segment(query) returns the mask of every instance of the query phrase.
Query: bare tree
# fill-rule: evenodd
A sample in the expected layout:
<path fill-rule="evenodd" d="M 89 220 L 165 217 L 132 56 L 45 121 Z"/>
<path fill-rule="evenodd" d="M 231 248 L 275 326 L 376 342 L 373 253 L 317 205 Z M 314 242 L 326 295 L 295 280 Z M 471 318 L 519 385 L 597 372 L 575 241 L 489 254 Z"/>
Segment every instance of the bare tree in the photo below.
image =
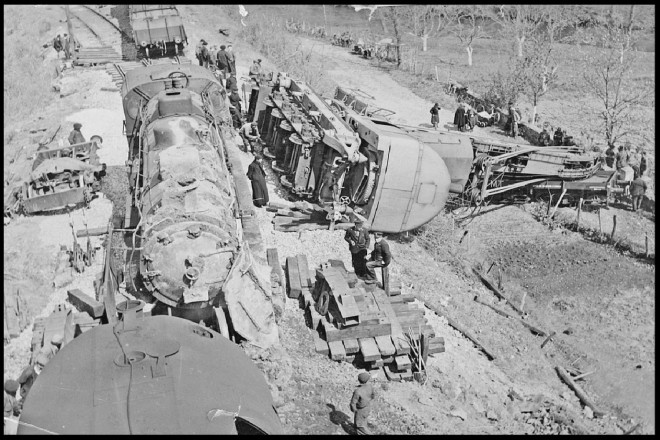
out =
<path fill-rule="evenodd" d="M 444 5 L 412 5 L 402 9 L 403 14 L 405 14 L 409 25 L 412 31 L 409 34 L 420 38 L 422 42 L 422 51 L 426 52 L 428 49 L 428 42 L 429 38 L 443 33 L 446 29 L 449 23 L 447 11 L 452 6 Z"/>
<path fill-rule="evenodd" d="M 543 22 L 543 16 L 539 6 L 518 4 L 516 5 L 502 5 L 496 6 L 494 11 L 491 11 L 490 17 L 502 27 L 502 32 L 506 35 L 512 36 L 516 43 L 517 57 L 522 58 L 524 54 L 524 45 L 530 36 L 537 32 L 538 28 Z"/>
<path fill-rule="evenodd" d="M 515 71 L 515 75 L 521 85 L 523 91 L 531 101 L 533 105 L 531 120 L 536 121 L 537 107 L 541 97 L 547 93 L 550 87 L 557 79 L 557 71 L 560 65 L 558 58 L 553 50 L 553 46 L 547 38 L 539 38 L 532 41 L 526 55 L 521 61 L 518 57 L 518 62 Z"/>
<path fill-rule="evenodd" d="M 468 57 L 468 66 L 472 66 L 473 60 L 473 48 L 472 46 L 475 41 L 483 36 L 483 30 L 480 24 L 480 20 L 482 11 L 479 6 L 470 6 L 472 7 L 461 9 L 457 9 L 451 11 L 454 24 L 452 31 L 456 37 L 460 40 L 462 45 L 465 47 Z"/>
<path fill-rule="evenodd" d="M 403 24 L 405 20 L 405 14 L 401 8 L 393 6 L 378 8 L 378 11 L 381 12 L 385 22 L 386 21 L 392 25 L 395 43 L 396 58 L 397 68 L 399 68 L 401 63 L 401 53 L 400 49 L 402 42 L 402 36 Z"/>
<path fill-rule="evenodd" d="M 607 143 L 611 145 L 623 138 L 639 135 L 634 119 L 639 115 L 638 110 L 654 96 L 654 88 L 652 83 L 638 83 L 633 81 L 632 73 L 637 57 L 636 51 L 626 44 L 628 37 L 623 27 L 608 25 L 607 31 L 600 33 L 600 46 L 605 48 L 601 51 L 590 50 L 585 53 L 588 69 L 584 73 L 584 79 L 586 87 L 597 99 L 599 104 L 599 116 L 602 122 Z"/>

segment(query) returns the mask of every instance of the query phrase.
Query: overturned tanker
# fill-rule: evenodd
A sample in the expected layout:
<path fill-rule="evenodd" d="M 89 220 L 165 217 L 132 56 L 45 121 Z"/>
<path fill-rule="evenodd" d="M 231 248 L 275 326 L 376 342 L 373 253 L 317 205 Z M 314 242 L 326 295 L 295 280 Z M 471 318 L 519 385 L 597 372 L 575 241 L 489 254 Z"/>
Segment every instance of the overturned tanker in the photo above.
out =
<path fill-rule="evenodd" d="M 448 197 L 451 178 L 442 157 L 432 149 L 396 126 L 370 119 L 337 99 L 328 102 L 320 97 L 305 83 L 280 74 L 273 83 L 253 88 L 250 99 L 249 116 L 258 123 L 262 137 L 268 147 L 263 153 L 272 159 L 272 168 L 281 174 L 281 182 L 297 196 L 322 206 L 326 210 L 328 220 L 337 222 L 350 221 L 350 213 L 360 214 L 371 230 L 392 233 L 412 230 L 426 223 L 441 212 Z"/>
<path fill-rule="evenodd" d="M 65 345 L 41 372 L 25 400 L 18 429 L 19 434 L 282 434 L 282 428 L 264 376 L 239 347 L 212 331 L 180 318 L 165 316 L 140 317 L 138 312 L 126 308 L 121 321 L 114 325 L 106 324 L 88 330 Z"/>
<path fill-rule="evenodd" d="M 224 335 L 265 347 L 279 342 L 270 287 L 270 271 L 265 262 L 254 258 L 247 241 L 243 239 L 237 204 L 236 189 L 225 160 L 226 152 L 219 128 L 228 117 L 224 89 L 208 69 L 190 65 L 154 65 L 128 71 L 122 90 L 131 155 L 130 166 L 130 181 L 133 192 L 127 214 L 126 225 L 134 227 L 131 256 L 139 251 L 139 279 L 149 293 L 159 301 L 152 312 L 178 316 L 215 327 Z"/>

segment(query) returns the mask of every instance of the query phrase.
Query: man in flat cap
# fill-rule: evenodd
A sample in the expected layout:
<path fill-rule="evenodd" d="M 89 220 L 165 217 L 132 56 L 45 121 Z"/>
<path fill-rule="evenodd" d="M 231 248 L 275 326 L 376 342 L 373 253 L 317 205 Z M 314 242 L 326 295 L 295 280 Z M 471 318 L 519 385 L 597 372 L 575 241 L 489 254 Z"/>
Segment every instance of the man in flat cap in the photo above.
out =
<path fill-rule="evenodd" d="M 85 143 L 86 141 L 84 137 L 81 132 L 82 124 L 78 123 L 74 123 L 73 125 L 73 129 L 70 134 L 68 138 L 69 144 L 72 145 L 81 143 Z"/>
<path fill-rule="evenodd" d="M 354 226 L 346 231 L 344 239 L 349 243 L 349 250 L 351 253 L 352 261 L 352 265 L 356 275 L 359 279 L 365 277 L 367 273 L 366 264 L 367 251 L 370 243 L 369 231 L 363 227 L 363 220 L 360 218 L 356 218 Z"/>
<path fill-rule="evenodd" d="M 354 422 L 357 433 L 361 435 L 366 435 L 371 434 L 367 425 L 367 419 L 371 409 L 371 405 L 375 397 L 375 392 L 371 383 L 370 382 L 371 377 L 369 373 L 363 372 L 358 375 L 359 386 L 354 391 L 350 404 L 350 409 L 354 414 Z"/>
<path fill-rule="evenodd" d="M 18 379 L 18 383 L 20 384 L 21 400 L 24 402 L 34 382 L 44 367 L 49 361 L 48 357 L 44 354 L 40 353 L 37 357 L 36 361 L 34 365 L 30 365 L 24 369 Z"/>
<path fill-rule="evenodd" d="M 388 267 L 391 261 L 392 255 L 389 246 L 386 240 L 384 240 L 382 232 L 375 232 L 374 235 L 375 243 L 374 248 L 371 254 L 371 259 L 366 262 L 366 270 L 365 283 L 369 284 L 373 284 L 377 282 L 377 277 L 375 271 L 375 267 Z"/>

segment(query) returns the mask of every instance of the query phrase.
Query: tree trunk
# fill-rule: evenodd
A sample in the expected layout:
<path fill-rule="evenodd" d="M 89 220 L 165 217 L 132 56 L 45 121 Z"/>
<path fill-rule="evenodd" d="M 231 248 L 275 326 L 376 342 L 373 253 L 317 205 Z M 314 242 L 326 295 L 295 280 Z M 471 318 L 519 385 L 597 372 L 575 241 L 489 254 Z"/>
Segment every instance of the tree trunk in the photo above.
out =
<path fill-rule="evenodd" d="M 533 107 L 531 119 L 533 125 L 536 126 L 536 122 L 537 106 L 537 104 L 535 100 Z"/>
<path fill-rule="evenodd" d="M 517 44 L 517 56 L 520 58 L 524 57 L 523 56 L 523 45 L 525 38 L 524 36 L 520 37 L 517 36 L 516 38 Z"/>
<path fill-rule="evenodd" d="M 427 51 L 428 47 L 428 42 L 429 36 L 428 34 L 421 36 L 422 42 L 422 51 L 425 52 Z"/>
<path fill-rule="evenodd" d="M 472 57 L 473 49 L 470 44 L 466 47 L 466 49 L 468 56 L 468 66 L 472 67 L 472 61 L 473 63 Z"/>

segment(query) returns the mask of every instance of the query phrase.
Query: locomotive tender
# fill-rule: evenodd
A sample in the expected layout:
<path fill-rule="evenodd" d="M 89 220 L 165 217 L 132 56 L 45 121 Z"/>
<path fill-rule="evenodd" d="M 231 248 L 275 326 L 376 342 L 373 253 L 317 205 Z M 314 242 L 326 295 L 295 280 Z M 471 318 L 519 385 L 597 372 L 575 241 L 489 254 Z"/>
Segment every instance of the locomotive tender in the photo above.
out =
<path fill-rule="evenodd" d="M 183 49 L 188 43 L 187 37 L 182 19 L 175 5 L 148 5 L 129 5 L 129 18 L 138 52 L 142 57 L 153 58 L 157 56 L 183 55 Z"/>

